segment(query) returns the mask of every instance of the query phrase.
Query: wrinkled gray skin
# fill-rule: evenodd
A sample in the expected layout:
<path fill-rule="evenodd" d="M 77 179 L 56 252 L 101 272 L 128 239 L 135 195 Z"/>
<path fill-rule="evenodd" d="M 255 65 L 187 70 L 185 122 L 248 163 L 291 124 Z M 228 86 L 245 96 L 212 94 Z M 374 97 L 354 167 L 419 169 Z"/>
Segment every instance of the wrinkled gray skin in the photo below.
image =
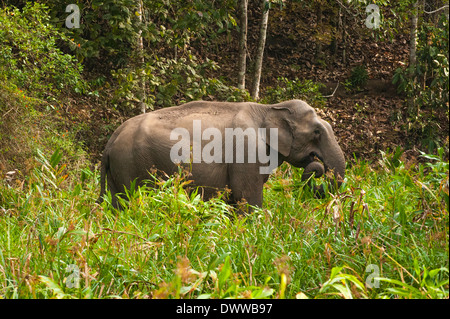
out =
<path fill-rule="evenodd" d="M 117 207 L 116 193 L 124 193 L 124 186 L 129 188 L 132 181 L 136 179 L 138 185 L 150 177 L 148 172 L 156 169 L 169 175 L 178 171 L 178 167 L 170 160 L 170 149 L 179 140 L 170 140 L 170 133 L 175 128 L 186 128 L 190 133 L 192 146 L 192 136 L 193 120 L 202 120 L 202 130 L 208 127 L 219 128 L 224 139 L 224 128 L 254 128 L 257 133 L 259 128 L 278 128 L 278 134 L 278 165 L 285 161 L 297 167 L 306 167 L 308 172 L 317 171 L 315 156 L 325 164 L 319 170 L 326 171 L 332 168 L 338 186 L 344 177 L 345 169 L 345 161 L 343 153 L 336 140 L 331 126 L 325 121 L 319 118 L 312 107 L 299 99 L 272 105 L 268 105 L 246 102 L 238 103 L 195 101 L 182 105 L 163 109 L 133 117 L 122 124 L 113 134 L 107 144 L 102 157 L 101 176 L 101 192 L 98 202 L 101 202 L 105 193 L 105 178 L 112 195 L 113 205 Z M 268 164 L 252 163 L 225 163 L 225 159 L 221 163 L 193 163 L 191 174 L 195 186 L 202 186 L 199 192 L 206 201 L 216 194 L 217 190 L 227 187 L 232 190 L 229 199 L 230 203 L 237 203 L 246 200 L 250 205 L 261 206 L 263 199 L 263 186 L 270 175 L 260 173 L 259 167 Z M 264 140 L 267 154 L 269 154 L 270 138 Z M 203 141 L 202 147 L 211 141 Z M 223 158 L 226 152 L 223 148 Z"/>

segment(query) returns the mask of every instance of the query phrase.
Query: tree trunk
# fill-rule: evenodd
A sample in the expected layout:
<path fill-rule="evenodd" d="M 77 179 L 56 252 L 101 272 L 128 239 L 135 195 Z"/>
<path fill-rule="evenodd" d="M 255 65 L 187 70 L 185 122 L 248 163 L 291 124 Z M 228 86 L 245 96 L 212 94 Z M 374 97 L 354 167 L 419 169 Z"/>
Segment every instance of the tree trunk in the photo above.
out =
<path fill-rule="evenodd" d="M 345 22 L 346 17 L 345 16 L 345 12 L 340 10 L 340 24 L 342 32 L 342 44 L 343 42 L 342 61 L 343 65 L 346 65 L 347 63 L 347 54 L 346 50 L 347 44 L 346 30 L 345 26 L 346 20 Z M 342 16 L 341 14 L 342 12 Z"/>
<path fill-rule="evenodd" d="M 248 0 L 240 0 L 240 9 L 241 13 L 240 20 L 240 32 L 239 49 L 238 82 L 238 88 L 243 90 L 245 87 L 246 62 L 247 48 L 247 25 L 248 21 L 247 14 Z"/>
<path fill-rule="evenodd" d="M 261 73 L 262 67 L 263 57 L 268 26 L 269 6 L 269 2 L 266 0 L 262 0 L 262 17 L 260 31 L 259 40 L 256 57 L 255 64 L 255 70 L 252 89 L 252 97 L 255 101 L 259 99 L 259 93 Z"/>
<path fill-rule="evenodd" d="M 138 48 L 138 68 L 141 72 L 139 79 L 139 87 L 137 96 L 139 100 L 139 106 L 141 113 L 145 113 L 147 106 L 145 102 L 146 98 L 145 72 L 144 71 L 145 64 L 144 49 L 142 33 L 142 27 L 140 31 L 139 29 L 138 42 L 137 46 Z M 139 21 L 142 26 L 143 4 L 142 0 L 138 0 L 138 13 Z"/>
<path fill-rule="evenodd" d="M 323 34 L 323 23 L 322 19 L 323 15 L 322 12 L 322 8 L 323 4 L 319 2 L 317 3 L 316 4 L 316 9 L 317 23 L 317 27 L 320 33 Z M 317 41 L 316 54 L 316 59 L 317 61 L 320 57 L 322 53 L 322 44 L 319 36 L 319 39 L 315 40 Z"/>
<path fill-rule="evenodd" d="M 414 76 L 414 70 L 416 63 L 416 53 L 417 41 L 418 19 L 418 8 L 419 2 L 418 0 L 413 3 L 413 6 L 411 16 L 410 40 L 409 66 L 409 76 L 411 81 L 415 81 Z M 414 108 L 414 96 L 408 97 L 408 104 L 411 110 Z"/>
<path fill-rule="evenodd" d="M 416 1 L 413 5 L 413 7 L 411 19 L 410 40 L 410 50 L 409 61 L 409 65 L 412 66 L 416 64 L 416 52 L 417 40 L 418 18 L 418 2 L 420 1 Z"/>
<path fill-rule="evenodd" d="M 332 20 L 333 18 L 335 25 L 333 32 L 331 47 L 331 51 L 333 56 L 333 59 L 336 59 L 340 41 L 342 33 L 341 30 L 341 22 L 342 24 L 341 17 L 341 7 L 339 7 L 339 9 L 336 14 L 335 16 L 334 14 Z"/>

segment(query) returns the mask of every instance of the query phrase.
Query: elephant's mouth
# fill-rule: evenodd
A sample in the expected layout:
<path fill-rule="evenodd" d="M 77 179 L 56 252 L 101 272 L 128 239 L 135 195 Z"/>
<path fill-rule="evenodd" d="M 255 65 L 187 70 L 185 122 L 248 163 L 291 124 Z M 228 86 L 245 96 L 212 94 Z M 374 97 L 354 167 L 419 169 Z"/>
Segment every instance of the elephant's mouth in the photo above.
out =
<path fill-rule="evenodd" d="M 324 162 L 320 155 L 312 151 L 309 155 L 302 159 L 302 164 L 304 168 L 304 172 L 302 176 L 302 181 L 309 180 L 314 173 L 314 178 L 318 178 L 331 170 L 334 174 L 334 178 L 327 174 L 327 183 L 331 189 L 338 189 L 342 182 L 342 177 L 339 172 L 335 172 L 336 167 L 331 167 Z M 322 198 L 324 194 L 324 184 L 319 186 L 315 186 L 314 188 L 315 194 Z"/>
<path fill-rule="evenodd" d="M 310 164 L 314 162 L 318 162 L 324 165 L 326 171 L 328 168 L 326 164 L 324 163 L 323 159 L 320 155 L 315 152 L 311 152 L 308 156 L 306 156 L 299 161 L 298 165 L 295 165 L 295 166 L 304 168 L 308 166 Z"/>

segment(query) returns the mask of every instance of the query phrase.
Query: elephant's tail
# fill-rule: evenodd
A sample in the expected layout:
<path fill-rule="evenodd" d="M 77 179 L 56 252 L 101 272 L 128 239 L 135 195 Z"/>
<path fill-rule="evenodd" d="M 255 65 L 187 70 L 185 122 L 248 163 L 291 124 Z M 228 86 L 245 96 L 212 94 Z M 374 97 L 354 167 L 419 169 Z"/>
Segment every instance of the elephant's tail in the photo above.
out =
<path fill-rule="evenodd" d="M 106 191 L 106 175 L 107 171 L 109 168 L 109 159 L 108 152 L 105 151 L 102 157 L 101 164 L 101 170 L 100 185 L 101 187 L 100 194 L 96 202 L 96 203 L 100 204 L 103 200 L 103 196 L 105 195 Z"/>

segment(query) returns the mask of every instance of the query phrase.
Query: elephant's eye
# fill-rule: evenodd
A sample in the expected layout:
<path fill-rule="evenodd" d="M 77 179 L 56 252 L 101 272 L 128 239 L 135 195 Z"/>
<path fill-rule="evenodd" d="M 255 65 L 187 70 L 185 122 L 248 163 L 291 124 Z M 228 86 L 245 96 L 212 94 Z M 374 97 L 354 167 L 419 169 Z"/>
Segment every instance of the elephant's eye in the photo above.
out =
<path fill-rule="evenodd" d="M 320 130 L 319 129 L 315 129 L 314 132 L 315 135 L 319 135 L 320 134 Z"/>

